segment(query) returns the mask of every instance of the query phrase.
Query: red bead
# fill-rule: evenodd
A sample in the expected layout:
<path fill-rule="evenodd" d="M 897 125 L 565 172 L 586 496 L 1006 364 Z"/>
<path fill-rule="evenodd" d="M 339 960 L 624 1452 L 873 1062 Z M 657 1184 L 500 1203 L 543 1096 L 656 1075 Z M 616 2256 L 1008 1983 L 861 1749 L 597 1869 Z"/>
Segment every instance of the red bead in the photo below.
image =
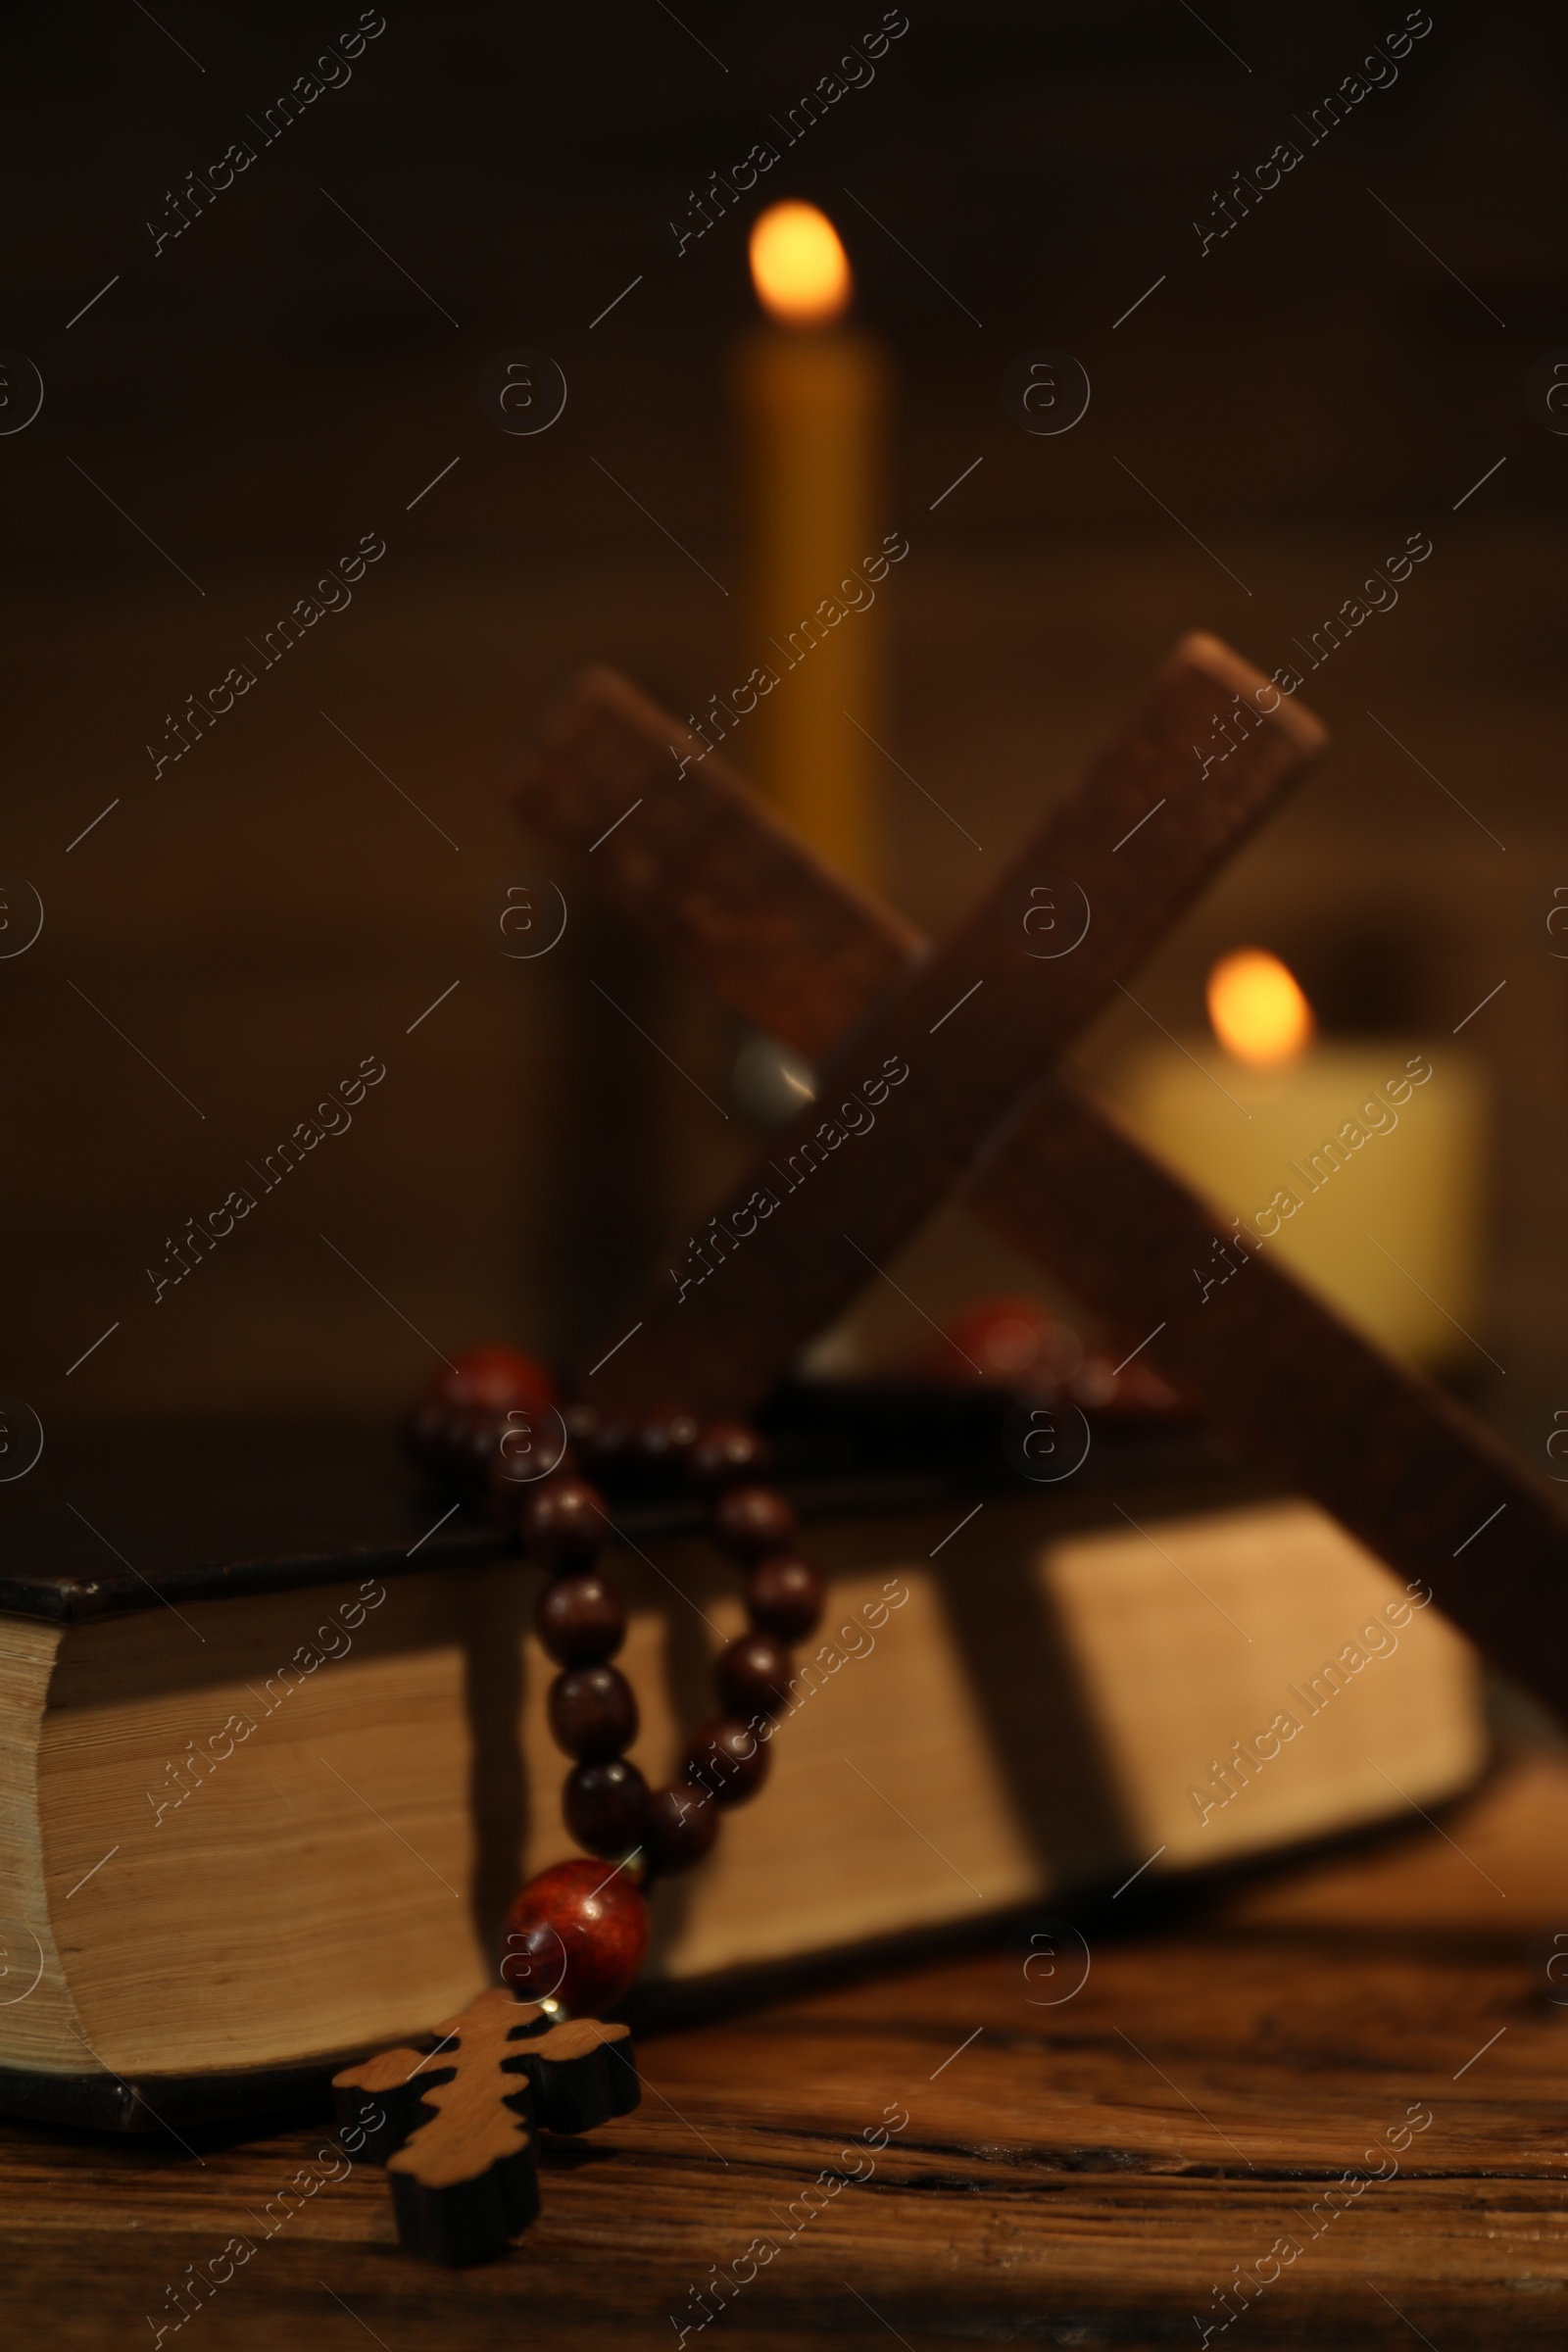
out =
<path fill-rule="evenodd" d="M 693 1867 L 707 1856 L 716 1839 L 720 1823 L 719 1808 L 705 1791 L 689 1784 L 663 1788 L 650 1793 L 646 1802 L 643 1832 L 644 1854 L 652 1874 L 672 1875 Z"/>
<path fill-rule="evenodd" d="M 452 1404 L 476 1405 L 502 1411 L 514 1404 L 554 1405 L 556 1389 L 547 1368 L 536 1359 L 504 1344 L 486 1343 L 462 1350 L 451 1367 L 436 1376 L 431 1393 Z"/>
<path fill-rule="evenodd" d="M 558 1665 L 577 1666 L 604 1662 L 617 1652 L 624 1637 L 626 1618 L 624 1606 L 614 1587 L 599 1572 L 591 1570 L 554 1577 L 543 1587 L 536 1606 L 535 1627 L 542 1644 Z"/>
<path fill-rule="evenodd" d="M 628 1852 L 642 1841 L 649 1789 L 639 1769 L 621 1756 L 606 1760 L 579 1764 L 567 1777 L 563 1794 L 563 1815 L 570 1835 L 590 1852 L 605 1857 Z"/>
<path fill-rule="evenodd" d="M 724 1716 L 710 1723 L 692 1740 L 684 1763 L 685 1779 L 708 1790 L 720 1807 L 744 1802 L 759 1791 L 767 1775 L 770 1759 L 769 1748 L 748 1721 L 736 1716 Z"/>
<path fill-rule="evenodd" d="M 1038 1299 L 1025 1295 L 1006 1294 L 981 1299 L 949 1321 L 940 1352 L 932 1367 L 947 1379 L 971 1380 L 977 1370 L 988 1381 L 1042 1396 L 1054 1396 L 1073 1377 L 1084 1351 L 1077 1334 Z"/>
<path fill-rule="evenodd" d="M 521 1535 L 527 1552 L 555 1568 L 585 1567 L 596 1558 L 608 1535 L 608 1523 L 602 1500 L 595 1489 L 584 1481 L 569 1477 L 556 1477 L 529 1491 L 521 1515 Z"/>
<path fill-rule="evenodd" d="M 716 1492 L 741 1481 L 754 1481 L 766 1472 L 771 1463 L 771 1449 L 758 1432 L 743 1423 L 722 1421 L 710 1424 L 701 1430 L 691 1452 L 691 1471 L 698 1484 L 706 1491 Z"/>
<path fill-rule="evenodd" d="M 544 1479 L 560 1477 L 564 1482 L 576 1469 L 570 1446 L 564 1434 L 563 1418 L 553 1408 L 531 1403 L 511 1405 L 497 1415 L 497 1442 L 489 1473 L 492 1490 L 510 1517 L 521 1512 Z"/>
<path fill-rule="evenodd" d="M 655 1472 L 672 1474 L 683 1468 L 698 1434 L 698 1424 L 689 1414 L 674 1409 L 664 1409 L 654 1414 L 642 1424 L 636 1435 L 633 1454 L 641 1468 Z"/>
<path fill-rule="evenodd" d="M 824 1580 L 810 1564 L 788 1555 L 762 1560 L 751 1570 L 747 1583 L 747 1604 L 754 1626 L 786 1642 L 801 1641 L 814 1631 L 820 1619 L 825 1595 Z"/>
<path fill-rule="evenodd" d="M 744 1559 L 760 1558 L 785 1549 L 792 1543 L 798 1530 L 795 1515 L 784 1497 L 771 1489 L 754 1485 L 732 1487 L 719 1496 L 712 1509 L 712 1526 L 716 1541 Z"/>
<path fill-rule="evenodd" d="M 647 1902 L 622 1873 L 608 1871 L 603 1860 L 584 1858 L 563 1862 L 539 1874 L 520 1890 L 509 1910 L 502 1976 L 523 1999 L 558 1998 L 570 2015 L 597 2015 L 620 1998 L 635 1980 L 650 1939 Z"/>
<path fill-rule="evenodd" d="M 553 1736 L 564 1750 L 581 1761 L 597 1761 L 620 1754 L 636 1738 L 639 1720 L 636 1698 L 625 1677 L 613 1665 L 600 1664 L 566 1670 L 556 1678 L 549 1694 L 548 1711 Z"/>
<path fill-rule="evenodd" d="M 443 1476 L 451 1482 L 482 1490 L 489 1482 L 507 1427 L 505 1413 L 482 1405 L 466 1405 L 449 1408 L 444 1449 Z"/>
<path fill-rule="evenodd" d="M 618 1472 L 632 1457 L 632 1433 L 625 1421 L 603 1419 L 589 1408 L 583 1409 L 592 1416 L 585 1421 L 580 1437 L 575 1424 L 568 1422 L 586 1464 L 598 1474 Z"/>
<path fill-rule="evenodd" d="M 717 1663 L 716 1678 L 719 1695 L 727 1710 L 742 1718 L 775 1714 L 788 1703 L 788 1690 L 792 1661 L 788 1646 L 768 1633 L 753 1632 L 728 1645 Z"/>

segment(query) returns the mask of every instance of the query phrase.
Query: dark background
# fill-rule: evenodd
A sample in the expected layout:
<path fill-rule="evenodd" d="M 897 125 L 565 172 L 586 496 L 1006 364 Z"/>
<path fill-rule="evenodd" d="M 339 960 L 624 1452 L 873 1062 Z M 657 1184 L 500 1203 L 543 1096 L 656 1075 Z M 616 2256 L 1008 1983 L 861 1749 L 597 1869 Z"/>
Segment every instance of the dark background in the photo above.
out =
<path fill-rule="evenodd" d="M 505 883 L 552 867 L 507 813 L 498 783 L 510 749 L 577 663 L 609 658 L 683 711 L 738 671 L 735 584 L 742 562 L 726 365 L 754 314 L 744 252 L 755 197 L 678 258 L 668 222 L 880 18 L 880 8 L 614 5 L 388 11 L 345 86 L 325 93 L 157 259 L 146 224 L 356 19 L 355 8 L 192 11 L 30 12 L 5 32 L 6 298 L 0 339 L 43 371 L 43 413 L 0 447 L 8 670 L 4 867 L 43 896 L 43 936 L 0 972 L 7 1076 L 3 1388 L 53 1413 L 381 1412 L 459 1344 L 497 1329 L 555 1351 L 607 1329 L 662 1238 L 685 1230 L 744 1142 L 587 987 L 599 978 L 713 1096 L 726 1097 L 732 1027 L 572 898 L 567 940 L 539 964 L 507 962 L 493 942 Z M 1561 513 L 1568 450 L 1526 406 L 1527 371 L 1568 336 L 1562 13 L 1436 10 L 1391 88 L 1376 90 L 1206 257 L 1193 228 L 1237 167 L 1250 172 L 1405 10 L 1232 6 L 913 5 L 906 33 L 761 184 L 830 210 L 898 373 L 886 516 L 912 544 L 890 592 L 892 749 L 999 858 L 1107 730 L 1179 630 L 1207 625 L 1270 669 L 1415 530 L 1434 555 L 1309 684 L 1335 755 L 1170 940 L 1139 993 L 1169 1027 L 1195 1026 L 1213 953 L 1257 938 L 1289 956 L 1330 1025 L 1434 1039 L 1505 979 L 1462 1041 L 1493 1074 L 1490 1407 L 1525 1436 L 1555 1394 L 1568 1271 L 1559 1238 L 1568 979 L 1544 924 L 1568 857 L 1562 835 Z M 330 1141 L 156 1309 L 146 1269 L 367 1054 L 388 1074 Z M 145 746 L 368 531 L 386 556 L 185 760 L 155 781 Z M 980 885 L 979 861 L 893 772 L 885 808 L 889 889 L 921 922 L 945 924 Z M 1087 417 L 1059 439 L 1026 436 L 1002 405 L 1007 363 L 1037 345 L 1075 352 L 1095 387 Z M 570 384 L 561 423 L 532 439 L 498 432 L 477 399 L 486 362 L 518 345 L 551 352 Z M 1124 1005 L 1087 1052 L 1104 1069 L 1144 1034 Z M 692 553 L 689 561 L 594 465 L 597 459 Z"/>

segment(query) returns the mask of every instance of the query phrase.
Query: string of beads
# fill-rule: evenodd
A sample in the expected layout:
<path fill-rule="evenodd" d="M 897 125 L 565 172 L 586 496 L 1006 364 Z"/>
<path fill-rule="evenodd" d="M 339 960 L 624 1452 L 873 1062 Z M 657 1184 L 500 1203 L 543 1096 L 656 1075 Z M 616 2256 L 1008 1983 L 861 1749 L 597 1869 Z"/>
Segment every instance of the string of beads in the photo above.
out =
<path fill-rule="evenodd" d="M 506 1917 L 503 1980 L 558 2016 L 596 2014 L 619 1999 L 634 1980 L 649 1944 L 648 1883 L 696 1865 L 713 1848 L 725 1810 L 756 1795 L 767 1777 L 774 1717 L 788 1702 L 793 1643 L 815 1631 L 824 1601 L 821 1576 L 796 1552 L 797 1520 L 785 1496 L 764 1481 L 771 1457 L 761 1435 L 738 1421 L 700 1426 L 684 1413 L 662 1413 L 636 1429 L 605 1423 L 587 1406 L 565 1409 L 565 1446 L 545 1476 L 534 1478 L 536 1430 L 558 1412 L 544 1368 L 506 1347 L 470 1349 L 441 1377 L 404 1425 L 404 1450 L 424 1470 L 474 1498 L 487 1490 L 497 1512 L 547 1573 L 535 1609 L 536 1634 L 558 1670 L 547 1698 L 552 1735 L 572 1762 L 562 1792 L 564 1824 L 588 1856 L 548 1867 L 519 1890 Z M 636 1693 L 614 1660 L 626 1637 L 626 1607 L 599 1561 L 613 1525 L 604 1495 L 591 1477 L 697 1498 L 712 1539 L 744 1574 L 748 1628 L 715 1661 L 719 1711 L 690 1739 L 672 1782 L 653 1789 L 626 1753 L 640 1729 Z"/>
<path fill-rule="evenodd" d="M 610 1858 L 639 1847 L 649 1877 L 682 1871 L 703 1859 L 717 1838 L 721 1812 L 756 1795 L 767 1777 L 772 1719 L 786 1703 L 793 1662 L 790 1645 L 815 1630 L 824 1600 L 821 1576 L 796 1553 L 797 1519 L 783 1494 L 761 1481 L 770 1461 L 764 1439 L 743 1423 L 719 1421 L 701 1429 L 688 1416 L 668 1415 L 633 1435 L 603 1433 L 581 1408 L 569 1417 L 574 1450 L 586 1468 L 632 1453 L 701 1500 L 712 1540 L 744 1573 L 749 1630 L 725 1647 L 715 1665 L 719 1710 L 690 1740 L 673 1783 L 652 1790 L 624 1752 L 636 1739 L 640 1717 L 631 1685 L 613 1661 L 625 1636 L 624 1602 L 598 1563 L 612 1525 L 603 1497 L 586 1478 L 564 1468 L 527 1494 L 516 1518 L 523 1548 L 549 1570 L 534 1615 L 538 1639 L 559 1669 L 548 1697 L 549 1722 L 557 1742 L 575 1762 L 564 1783 L 562 1809 L 570 1834 L 588 1852 Z M 518 1494 L 502 1471 L 493 1483 L 505 1503 Z"/>

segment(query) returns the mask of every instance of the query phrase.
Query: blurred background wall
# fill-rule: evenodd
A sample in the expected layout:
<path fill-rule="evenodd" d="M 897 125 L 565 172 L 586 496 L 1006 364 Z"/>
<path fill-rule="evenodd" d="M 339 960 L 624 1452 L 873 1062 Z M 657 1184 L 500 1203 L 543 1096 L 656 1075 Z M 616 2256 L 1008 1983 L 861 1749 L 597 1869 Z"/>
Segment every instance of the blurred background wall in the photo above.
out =
<path fill-rule="evenodd" d="M 731 354 L 753 318 L 743 203 L 681 252 L 670 225 L 883 12 L 807 1 L 784 14 L 645 0 L 385 13 L 343 80 L 269 140 L 248 127 L 359 19 L 354 7 L 190 10 L 22 16 L 5 35 L 6 291 L 0 342 L 42 371 L 42 414 L 0 445 L 5 519 L 6 813 L 0 867 L 41 895 L 43 934 L 0 971 L 8 1120 L 2 1387 L 51 1413 L 380 1412 L 456 1345 L 495 1330 L 561 1351 L 607 1329 L 663 1238 L 686 1229 L 746 1142 L 728 1105 L 733 1024 L 605 924 L 573 882 L 566 938 L 537 963 L 503 956 L 496 918 L 510 881 L 559 871 L 508 813 L 499 785 L 512 747 L 576 665 L 609 659 L 682 713 L 744 672 Z M 1558 1175 L 1568 1144 L 1568 975 L 1545 921 L 1568 866 L 1563 811 L 1564 440 L 1531 414 L 1525 377 L 1568 333 L 1564 217 L 1565 24 L 1558 10 L 1435 11 L 1397 71 L 1310 147 L 1302 120 L 1407 13 L 1326 2 L 1307 17 L 1253 6 L 909 4 L 907 30 L 771 173 L 765 194 L 808 196 L 835 218 L 896 378 L 883 503 L 911 552 L 888 585 L 888 751 L 983 847 L 977 852 L 890 760 L 881 783 L 887 888 L 922 924 L 946 925 L 1120 715 L 1177 632 L 1208 626 L 1270 670 L 1412 532 L 1434 550 L 1401 591 L 1308 679 L 1334 753 L 1144 972 L 1140 1002 L 1172 1032 L 1200 1025 L 1202 975 L 1220 950 L 1256 939 L 1288 958 L 1328 1025 L 1438 1041 L 1502 983 L 1463 1035 L 1493 1088 L 1484 1316 L 1464 1377 L 1526 1438 L 1567 1386 Z M 386 544 L 352 591 L 175 762 L 169 726 L 367 534 Z M 1075 353 L 1094 386 L 1088 416 L 1057 438 L 1023 433 L 1001 397 L 1008 363 L 1040 345 Z M 548 433 L 508 436 L 480 407 L 486 364 L 519 345 L 557 358 L 570 397 Z M 268 1193 L 245 1175 L 367 1057 L 386 1066 L 340 1132 Z M 257 1209 L 155 1306 L 169 1242 L 247 1183 Z M 1302 162 L 1204 251 L 1224 191 L 1291 137 Z M 1149 1032 L 1125 1003 L 1089 1041 L 1084 1066 L 1107 1074 Z M 199 209 L 174 200 L 239 138 L 257 160 Z"/>

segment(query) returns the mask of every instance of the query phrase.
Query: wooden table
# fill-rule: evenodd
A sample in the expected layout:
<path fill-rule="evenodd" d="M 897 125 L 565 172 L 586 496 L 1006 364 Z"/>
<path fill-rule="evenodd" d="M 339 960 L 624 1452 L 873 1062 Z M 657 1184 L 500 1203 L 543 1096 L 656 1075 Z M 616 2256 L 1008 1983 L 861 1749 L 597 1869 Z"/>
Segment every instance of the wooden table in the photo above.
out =
<path fill-rule="evenodd" d="M 1178 1902 L 1141 1885 L 1080 1923 L 1093 1955 L 1087 1983 L 1064 2001 L 1084 1967 L 1070 1932 L 1031 1952 L 1026 1935 L 644 2040 L 644 2108 L 591 2141 L 550 2149 L 543 2167 L 544 2217 L 511 2258 L 481 2271 L 440 2274 L 399 2253 L 381 2177 L 362 2172 L 320 2190 L 166 2342 L 183 2347 L 433 2348 L 674 2344 L 701 2313 L 690 2295 L 766 2235 L 778 2249 L 711 2321 L 711 2330 L 764 2349 L 832 2340 L 856 2350 L 956 2341 L 1133 2347 L 1200 2343 L 1202 2326 L 1225 2318 L 1212 2293 L 1286 2237 L 1301 2248 L 1212 2341 L 1233 2345 L 1560 2346 L 1568 2320 L 1568 1984 L 1547 1980 L 1552 1949 L 1568 1950 L 1568 1762 L 1526 1755 L 1445 1819 Z M 171 2283 L 222 2247 L 328 2138 L 324 2126 L 206 2137 L 197 2152 L 0 2125 L 0 2309 L 7 2343 L 92 2347 L 150 2343 Z M 1412 2109 L 1432 2118 L 1380 2180 L 1365 2157 Z M 873 2158 L 862 2135 L 892 2109 L 909 2120 Z M 808 2182 L 862 2172 L 803 2220 Z"/>

